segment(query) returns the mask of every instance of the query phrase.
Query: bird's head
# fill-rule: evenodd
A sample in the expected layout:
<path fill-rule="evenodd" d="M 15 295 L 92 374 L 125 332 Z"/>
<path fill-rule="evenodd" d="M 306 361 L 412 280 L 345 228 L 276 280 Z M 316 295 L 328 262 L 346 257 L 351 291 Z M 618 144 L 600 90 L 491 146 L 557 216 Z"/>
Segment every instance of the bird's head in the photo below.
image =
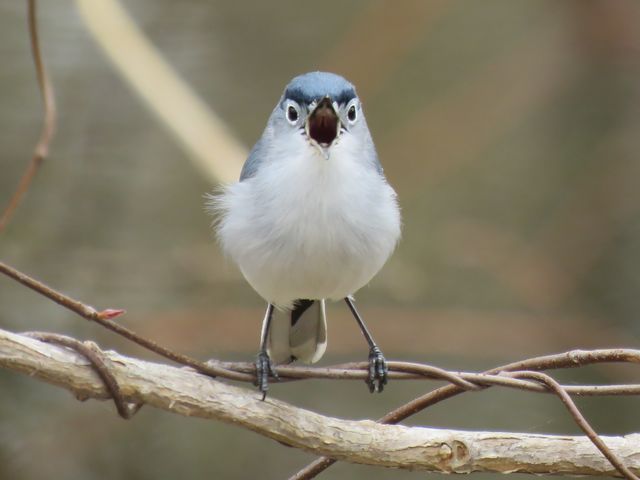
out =
<path fill-rule="evenodd" d="M 294 78 L 287 86 L 280 101 L 273 114 L 272 120 L 280 134 L 301 135 L 328 160 L 331 149 L 341 141 L 343 136 L 352 136 L 356 139 L 368 134 L 360 103 L 353 85 L 342 77 L 331 73 L 321 72 L 311 72 Z"/>

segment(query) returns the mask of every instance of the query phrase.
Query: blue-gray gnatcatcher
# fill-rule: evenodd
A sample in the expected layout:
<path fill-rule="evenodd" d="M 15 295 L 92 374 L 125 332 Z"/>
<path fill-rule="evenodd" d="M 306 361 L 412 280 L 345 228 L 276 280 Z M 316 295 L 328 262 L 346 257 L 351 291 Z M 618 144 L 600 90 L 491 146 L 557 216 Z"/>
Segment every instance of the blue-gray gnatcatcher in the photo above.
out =
<path fill-rule="evenodd" d="M 241 172 L 240 181 L 225 188 L 220 195 L 212 197 L 211 206 L 218 218 L 217 235 L 223 249 L 239 266 L 246 280 L 268 303 L 262 327 L 260 349 L 256 363 L 258 388 L 266 396 L 269 375 L 273 375 L 272 363 L 287 363 L 297 359 L 309 363 L 317 362 L 325 352 L 327 343 L 325 300 L 345 300 L 370 346 L 368 385 L 371 391 L 381 391 L 386 383 L 387 368 L 385 359 L 356 310 L 351 295 L 370 281 L 390 256 L 400 236 L 400 214 L 395 192 L 385 179 L 354 85 L 333 73 L 313 72 L 293 78 L 272 112 L 262 136 L 254 146 Z"/>

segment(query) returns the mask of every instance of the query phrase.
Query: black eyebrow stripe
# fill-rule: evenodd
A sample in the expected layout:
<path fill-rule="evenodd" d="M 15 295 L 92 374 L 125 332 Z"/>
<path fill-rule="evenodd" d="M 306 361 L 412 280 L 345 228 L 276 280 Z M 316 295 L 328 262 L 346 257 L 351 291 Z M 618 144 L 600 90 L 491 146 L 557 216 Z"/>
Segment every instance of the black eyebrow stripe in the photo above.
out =
<path fill-rule="evenodd" d="M 320 100 L 324 95 L 313 96 L 305 94 L 300 88 L 290 88 L 285 91 L 284 98 L 295 101 L 299 104 L 309 104 L 316 100 Z M 344 104 L 357 96 L 353 88 L 348 88 L 341 91 L 337 96 L 331 96 L 332 100 L 337 102 L 339 104 Z"/>

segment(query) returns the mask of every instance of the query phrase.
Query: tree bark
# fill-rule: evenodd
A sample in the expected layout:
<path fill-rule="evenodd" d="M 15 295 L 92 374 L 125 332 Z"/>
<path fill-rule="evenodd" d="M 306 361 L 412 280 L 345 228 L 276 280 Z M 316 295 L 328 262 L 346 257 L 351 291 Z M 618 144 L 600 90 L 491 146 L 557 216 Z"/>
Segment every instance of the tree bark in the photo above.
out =
<path fill-rule="evenodd" d="M 482 472 L 620 476 L 586 437 L 494 432 L 477 432 L 377 424 L 372 421 L 350 421 L 323 416 L 271 398 L 261 401 L 261 395 L 256 391 L 231 385 L 199 374 L 191 370 L 129 358 L 113 352 L 105 352 L 125 399 L 183 415 L 222 421 L 238 425 L 297 448 L 310 452 L 356 463 L 398 468 L 453 473 Z M 101 381 L 85 359 L 73 351 L 0 329 L 0 367 L 23 373 L 69 390 L 79 398 L 107 399 L 109 395 Z M 606 444 L 635 472 L 640 472 L 640 433 L 620 437 L 602 437 Z"/>

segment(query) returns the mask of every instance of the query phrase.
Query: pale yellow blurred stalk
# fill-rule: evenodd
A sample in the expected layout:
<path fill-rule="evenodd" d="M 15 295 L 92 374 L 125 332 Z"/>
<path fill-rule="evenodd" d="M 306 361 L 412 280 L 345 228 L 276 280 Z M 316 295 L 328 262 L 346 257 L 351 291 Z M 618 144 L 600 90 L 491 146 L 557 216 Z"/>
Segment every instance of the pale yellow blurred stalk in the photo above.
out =
<path fill-rule="evenodd" d="M 75 0 L 86 26 L 121 75 L 148 107 L 165 125 L 198 168 L 212 181 L 226 183 L 237 179 L 243 162 L 248 151 L 235 137 L 220 117 L 208 107 L 168 63 L 137 26 L 118 0 Z"/>

